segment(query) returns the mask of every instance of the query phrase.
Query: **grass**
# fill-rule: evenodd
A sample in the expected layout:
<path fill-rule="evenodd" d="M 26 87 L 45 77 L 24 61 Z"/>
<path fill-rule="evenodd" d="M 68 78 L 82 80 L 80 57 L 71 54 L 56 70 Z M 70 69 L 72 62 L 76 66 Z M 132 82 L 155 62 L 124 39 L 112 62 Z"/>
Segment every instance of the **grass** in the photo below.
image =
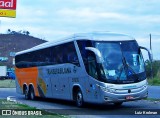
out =
<path fill-rule="evenodd" d="M 47 111 L 36 109 L 35 107 L 31 107 L 27 105 L 21 103 L 8 101 L 3 99 L 0 99 L 0 113 L 2 109 L 3 110 L 7 110 L 5 109 L 11 110 L 24 111 L 28 113 L 28 111 L 41 111 L 42 113 L 43 114 L 38 116 L 32 115 L 28 115 L 30 116 L 25 115 L 19 116 L 18 115 L 12 116 L 14 115 L 10 116 L 5 116 L 5 117 L 12 118 L 22 117 L 25 118 L 64 118 L 64 116 L 52 113 L 47 112 Z M 4 118 L 4 116 L 0 115 L 0 117 L 1 118 L 1 117 Z"/>
<path fill-rule="evenodd" d="M 153 85 L 160 86 L 160 77 L 156 77 L 152 79 L 148 79 L 148 83 L 149 85 Z"/>
<path fill-rule="evenodd" d="M 160 99 L 152 98 L 146 98 L 143 100 L 155 101 L 160 102 Z"/>
<path fill-rule="evenodd" d="M 7 79 L 5 80 L 0 80 L 0 88 L 15 88 L 16 87 L 15 82 L 15 80 Z"/>
<path fill-rule="evenodd" d="M 7 109 L 37 109 L 35 107 L 31 107 L 27 105 L 15 102 L 9 101 L 2 99 L 0 99 L 0 108 Z"/>

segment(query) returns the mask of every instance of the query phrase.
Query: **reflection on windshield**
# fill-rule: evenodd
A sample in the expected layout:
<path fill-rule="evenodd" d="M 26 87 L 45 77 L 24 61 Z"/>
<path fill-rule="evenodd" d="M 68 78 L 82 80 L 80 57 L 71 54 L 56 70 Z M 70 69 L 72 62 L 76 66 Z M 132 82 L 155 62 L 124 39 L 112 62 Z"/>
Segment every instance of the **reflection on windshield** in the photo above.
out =
<path fill-rule="evenodd" d="M 96 42 L 95 44 L 96 48 L 100 50 L 102 57 L 103 55 L 103 64 L 102 62 L 103 73 L 100 73 L 106 78 L 106 82 L 112 82 L 127 83 L 131 83 L 145 79 L 144 68 L 144 64 L 142 56 L 137 44 L 135 41 L 128 41 L 124 42 Z"/>

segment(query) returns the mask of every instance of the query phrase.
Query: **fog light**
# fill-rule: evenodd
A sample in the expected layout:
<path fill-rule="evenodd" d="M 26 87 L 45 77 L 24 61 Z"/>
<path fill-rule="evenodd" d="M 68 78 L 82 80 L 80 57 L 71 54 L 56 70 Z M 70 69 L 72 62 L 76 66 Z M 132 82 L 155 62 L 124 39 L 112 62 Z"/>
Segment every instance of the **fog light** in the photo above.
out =
<path fill-rule="evenodd" d="M 104 101 L 105 99 L 106 101 L 110 99 L 108 97 L 104 97 Z"/>

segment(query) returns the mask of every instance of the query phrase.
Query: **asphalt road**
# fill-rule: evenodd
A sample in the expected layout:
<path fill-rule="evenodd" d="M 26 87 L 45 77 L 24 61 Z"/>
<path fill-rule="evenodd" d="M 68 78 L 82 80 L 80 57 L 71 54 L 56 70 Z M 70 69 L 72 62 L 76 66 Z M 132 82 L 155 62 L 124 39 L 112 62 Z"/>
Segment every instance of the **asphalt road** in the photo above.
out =
<path fill-rule="evenodd" d="M 9 96 L 14 96 L 19 97 L 20 95 L 16 93 L 16 89 L 14 88 L 0 88 L 0 98 L 5 98 Z M 148 86 L 148 98 L 160 99 L 160 86 Z"/>
<path fill-rule="evenodd" d="M 150 111 L 154 110 L 154 112 L 156 112 L 160 113 L 160 102 L 154 101 L 142 100 L 129 102 L 125 102 L 121 107 L 115 107 L 114 105 L 110 104 L 106 105 L 88 104 L 83 108 L 77 108 L 73 102 L 61 100 L 49 99 L 38 99 L 34 101 L 29 100 L 25 100 L 23 95 L 21 95 L 17 94 L 15 89 L 13 88 L 0 88 L 0 98 L 6 99 L 9 96 L 15 96 L 17 101 L 21 102 L 28 105 L 41 109 L 46 109 L 50 111 L 62 114 L 68 114 L 72 117 L 79 117 L 88 118 L 90 117 L 95 118 L 93 117 L 105 118 L 109 117 L 116 118 L 121 118 L 119 117 L 128 118 L 136 117 L 138 116 L 140 118 L 146 117 L 150 118 L 154 117 L 160 117 L 160 115 L 135 115 L 135 113 L 146 111 Z M 160 87 L 150 86 L 149 87 L 149 98 L 153 98 L 160 99 L 160 94 L 157 93 L 160 92 Z"/>
<path fill-rule="evenodd" d="M 148 86 L 148 98 L 160 99 L 160 86 Z"/>

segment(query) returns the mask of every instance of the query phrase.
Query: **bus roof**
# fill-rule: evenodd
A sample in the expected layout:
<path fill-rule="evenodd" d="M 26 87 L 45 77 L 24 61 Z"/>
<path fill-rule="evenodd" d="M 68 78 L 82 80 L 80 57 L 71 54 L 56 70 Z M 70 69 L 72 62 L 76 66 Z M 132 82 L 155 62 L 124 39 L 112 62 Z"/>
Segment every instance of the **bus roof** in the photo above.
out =
<path fill-rule="evenodd" d="M 41 49 L 49 47 L 54 46 L 61 44 L 62 44 L 73 41 L 78 40 L 86 40 L 101 41 L 124 41 L 135 40 L 134 38 L 128 35 L 122 34 L 113 33 L 107 32 L 97 32 L 93 33 L 83 33 L 75 34 L 69 37 L 58 40 L 51 41 L 41 44 L 29 49 L 21 51 L 16 53 L 16 55 L 19 55 L 25 53 L 30 52 Z"/>

